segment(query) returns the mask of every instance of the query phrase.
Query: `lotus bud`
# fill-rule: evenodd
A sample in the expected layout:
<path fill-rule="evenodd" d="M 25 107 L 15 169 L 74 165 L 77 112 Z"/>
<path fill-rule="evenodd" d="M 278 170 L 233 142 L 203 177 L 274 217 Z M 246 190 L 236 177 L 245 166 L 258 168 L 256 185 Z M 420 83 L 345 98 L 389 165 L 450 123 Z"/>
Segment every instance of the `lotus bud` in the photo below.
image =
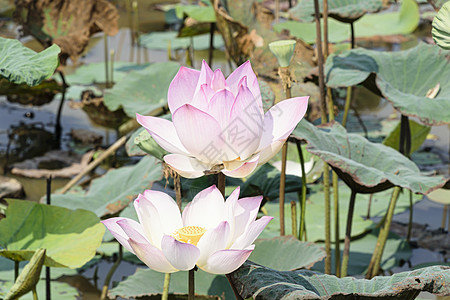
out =
<path fill-rule="evenodd" d="M 269 44 L 269 47 L 271 51 L 276 57 L 281 68 L 282 67 L 288 67 L 290 64 L 290 62 L 294 53 L 296 42 L 295 40 L 279 40 L 281 41 L 276 41 Z"/>

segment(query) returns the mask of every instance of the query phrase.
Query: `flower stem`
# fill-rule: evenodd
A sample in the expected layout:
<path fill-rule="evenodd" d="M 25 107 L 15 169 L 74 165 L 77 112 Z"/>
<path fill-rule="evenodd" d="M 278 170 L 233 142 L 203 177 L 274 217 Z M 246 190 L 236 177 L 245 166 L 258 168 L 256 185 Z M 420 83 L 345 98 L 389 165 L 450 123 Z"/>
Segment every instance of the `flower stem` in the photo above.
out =
<path fill-rule="evenodd" d="M 285 206 L 284 208 L 285 200 L 285 193 L 286 171 L 287 149 L 288 144 L 286 141 L 282 148 L 282 161 L 280 179 L 279 201 L 280 219 L 280 236 L 284 236 L 285 234 Z"/>
<path fill-rule="evenodd" d="M 222 194 L 224 197 L 225 195 L 226 178 L 224 174 L 220 172 L 219 174 L 218 172 L 217 182 L 217 186 L 219 190 Z"/>
<path fill-rule="evenodd" d="M 38 300 L 37 290 L 36 289 L 36 285 L 32 290 L 33 300 Z"/>
<path fill-rule="evenodd" d="M 380 268 L 382 256 L 384 251 L 384 249 L 389 233 L 391 224 L 395 209 L 396 204 L 401 188 L 396 186 L 393 191 L 383 227 L 380 230 L 375 250 L 372 256 L 366 276 L 369 279 L 377 275 Z"/>
<path fill-rule="evenodd" d="M 212 67 L 213 56 L 214 48 L 214 38 L 215 26 L 215 22 L 211 23 L 210 24 L 210 33 L 209 50 L 208 61 L 208 65 Z"/>
<path fill-rule="evenodd" d="M 105 84 L 106 88 L 109 88 L 109 66 L 108 68 L 109 62 L 108 43 L 108 37 L 106 33 L 104 33 L 104 54 L 105 72 Z"/>
<path fill-rule="evenodd" d="M 334 207 L 334 218 L 335 240 L 335 273 L 337 277 L 340 277 L 340 269 L 341 265 L 340 256 L 340 237 L 339 214 L 339 194 L 338 177 L 337 173 L 333 171 L 332 174 L 332 179 Z"/>
<path fill-rule="evenodd" d="M 171 273 L 166 273 L 165 275 L 163 288 L 163 292 L 161 298 L 161 300 L 168 300 L 169 290 L 171 275 Z"/>
<path fill-rule="evenodd" d="M 354 211 L 355 201 L 356 197 L 356 193 L 353 189 L 351 193 L 350 200 L 348 214 L 346 227 L 346 231 L 344 247 L 343 254 L 342 265 L 341 274 L 339 274 L 343 277 L 347 276 L 350 249 L 351 233 L 352 223 Z"/>
<path fill-rule="evenodd" d="M 292 235 L 295 237 L 297 237 L 297 214 L 296 203 L 295 201 L 291 201 L 291 217 L 292 231 Z"/>
<path fill-rule="evenodd" d="M 181 182 L 179 174 L 177 172 L 173 172 L 174 186 L 175 191 L 176 195 L 176 202 L 181 213 L 182 209 L 182 197 Z"/>
<path fill-rule="evenodd" d="M 307 185 L 306 180 L 305 163 L 300 141 L 296 141 L 297 149 L 298 150 L 301 167 L 302 179 L 301 197 L 300 210 L 300 223 L 299 236 L 299 240 L 306 240 L 306 238 L 304 237 L 306 221 L 305 219 L 306 215 L 306 201 Z"/>
<path fill-rule="evenodd" d="M 195 273 L 194 269 L 192 269 L 188 271 L 188 300 L 195 300 Z"/>
<path fill-rule="evenodd" d="M 119 254 L 116 261 L 111 268 L 108 273 L 105 279 L 104 284 L 102 290 L 101 297 L 100 299 L 102 300 L 107 299 L 107 294 L 110 282 L 114 273 L 120 264 L 123 254 L 123 248 L 121 244 L 119 244 Z"/>

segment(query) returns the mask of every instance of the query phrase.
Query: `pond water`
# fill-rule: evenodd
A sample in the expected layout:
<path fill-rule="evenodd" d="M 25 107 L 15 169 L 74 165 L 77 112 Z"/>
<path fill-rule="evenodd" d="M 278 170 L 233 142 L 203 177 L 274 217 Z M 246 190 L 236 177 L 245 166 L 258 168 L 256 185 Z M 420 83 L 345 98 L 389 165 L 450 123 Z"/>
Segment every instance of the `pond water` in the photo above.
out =
<path fill-rule="evenodd" d="M 34 179 L 8 174 L 8 167 L 19 159 L 36 157 L 35 149 L 50 148 L 45 137 L 54 135 L 57 122 L 57 114 L 61 101 L 61 95 L 57 94 L 52 101 L 41 106 L 24 106 L 9 101 L 6 96 L 0 96 L 0 171 L 4 170 L 5 175 L 18 179 L 22 183 L 28 200 L 38 201 L 45 193 L 46 184 L 45 179 Z M 67 98 L 62 107 L 60 149 L 65 150 L 73 149 L 73 141 L 70 134 L 73 129 L 86 129 L 102 136 L 102 146 L 112 144 L 117 137 L 115 130 L 99 126 L 91 120 L 83 110 L 72 108 Z M 159 62 L 168 60 L 167 52 L 151 50 L 131 46 L 131 36 L 124 7 L 121 7 L 120 31 L 116 36 L 108 38 L 108 48 L 116 51 L 115 61 Z M 68 276 L 63 279 L 83 292 L 83 299 L 98 299 L 102 283 L 113 262 L 104 260 L 96 266 L 82 271 L 79 276 Z M 358 93 L 354 101 L 356 109 L 364 122 L 376 122 L 394 114 L 399 117 L 392 105 L 383 99 L 367 102 L 367 91 Z M 434 138 L 426 141 L 427 150 L 438 155 L 444 160 L 439 168 L 440 174 L 449 175 L 449 126 L 434 126 L 430 133 Z M 414 223 L 427 224 L 430 230 L 437 230 L 441 225 L 443 206 L 425 198 L 414 206 Z M 166 29 L 163 12 L 155 11 L 151 6 L 159 1 L 139 1 L 139 9 L 140 28 L 142 32 L 158 31 Z M 414 46 L 418 40 L 429 37 L 430 24 L 424 23 L 410 39 L 403 43 L 360 42 L 362 46 L 383 50 L 400 50 Z M 91 39 L 88 52 L 78 62 L 86 64 L 104 61 L 104 46 L 102 33 Z M 411 266 L 429 262 L 446 262 L 446 254 L 418 247 L 412 250 Z M 122 262 L 111 281 L 119 281 L 135 272 L 136 265 L 128 262 Z M 223 51 L 215 49 L 213 69 L 221 68 L 226 75 L 230 70 Z M 195 51 L 194 67 L 199 69 L 201 59 L 208 56 L 207 51 Z M 66 185 L 68 179 L 57 179 L 52 180 L 52 191 Z M 406 212 L 396 215 L 394 221 L 407 224 L 410 212 Z M 349 125 L 350 131 L 361 131 L 359 124 L 354 118 Z M 11 142 L 8 136 L 11 132 L 24 137 Z M 184 51 L 178 51 L 175 55 L 183 64 L 185 57 Z M 395 272 L 409 269 L 409 264 L 394 268 Z M 0 35 L 10 34 L 14 27 L 7 27 L 8 32 L 0 32 Z M 31 48 L 39 48 L 34 41 L 28 41 Z M 98 276 L 97 285 L 93 279 L 95 272 Z M 423 298 L 433 299 L 433 296 L 423 294 Z M 6 151 L 13 153 L 7 158 Z M 31 149 L 26 154 L 22 149 Z"/>

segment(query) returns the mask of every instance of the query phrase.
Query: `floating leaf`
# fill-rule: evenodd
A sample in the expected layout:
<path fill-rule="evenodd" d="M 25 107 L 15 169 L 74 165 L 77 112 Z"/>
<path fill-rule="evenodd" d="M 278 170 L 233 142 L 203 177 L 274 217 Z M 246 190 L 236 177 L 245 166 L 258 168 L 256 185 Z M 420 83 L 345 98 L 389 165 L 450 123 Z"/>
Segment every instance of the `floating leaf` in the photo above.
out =
<path fill-rule="evenodd" d="M 436 15 L 433 20 L 432 25 L 432 36 L 437 45 L 446 50 L 450 50 L 450 2 L 446 2 L 442 7 Z"/>
<path fill-rule="evenodd" d="M 53 74 L 59 63 L 58 56 L 60 49 L 56 44 L 38 53 L 24 46 L 20 41 L 13 39 L 8 39 L 0 37 L 0 57 L 2 58 L 0 62 L 0 76 L 5 78 L 11 82 L 17 84 L 25 83 L 30 86 L 34 86 L 39 84 L 45 79 L 50 77 Z"/>
<path fill-rule="evenodd" d="M 176 32 L 153 32 L 149 34 L 144 34 L 140 36 L 140 44 L 145 47 L 149 49 L 158 50 L 167 50 L 170 44 L 170 49 L 175 50 L 182 49 L 186 49 L 190 46 L 191 42 L 190 37 L 177 37 L 178 33 Z M 193 44 L 194 50 L 204 50 L 209 49 L 209 42 L 210 44 L 209 33 L 207 34 L 198 35 L 193 37 Z M 214 47 L 217 48 L 223 47 L 224 43 L 222 37 L 219 35 L 214 35 Z"/>
<path fill-rule="evenodd" d="M 271 239 L 259 239 L 255 241 L 255 249 L 252 253 L 249 259 L 255 262 L 280 271 L 284 271 L 312 267 L 317 262 L 322 260 L 326 255 L 323 249 L 316 245 L 310 242 L 302 242 L 292 236 L 284 236 L 280 237 L 275 237 Z"/>
<path fill-rule="evenodd" d="M 114 288 L 109 291 L 108 295 L 113 298 L 118 297 L 122 297 L 124 298 L 150 296 L 161 294 L 164 280 L 164 274 L 150 269 L 137 269 L 136 273 L 128 277 L 122 281 Z M 228 282 L 224 275 L 216 275 L 207 273 L 199 269 L 195 274 L 195 287 L 196 299 L 201 295 L 207 295 L 219 297 L 223 297 L 226 299 L 233 299 L 234 295 Z M 169 289 L 169 294 L 187 294 L 188 290 L 188 272 L 181 271 L 181 272 L 172 273 Z"/>
<path fill-rule="evenodd" d="M 367 13 L 374 13 L 380 11 L 383 7 L 383 0 L 328 0 L 328 15 L 336 20 L 347 23 L 351 23 L 357 20 Z M 314 22 L 314 0 L 302 0 L 289 10 L 290 17 L 297 21 L 308 22 Z M 323 12 L 323 3 L 319 0 L 320 11 Z"/>
<path fill-rule="evenodd" d="M 439 203 L 446 205 L 450 205 L 450 190 L 441 188 L 442 189 L 439 189 L 435 190 L 427 195 L 427 196 L 431 201 Z"/>
<path fill-rule="evenodd" d="M 431 129 L 432 128 L 418 123 L 412 120 L 409 120 L 409 124 L 411 135 L 411 146 L 410 153 L 412 153 L 419 149 L 422 144 L 426 139 Z M 390 133 L 383 142 L 383 144 L 397 150 L 399 149 L 400 133 L 401 125 L 399 121 L 397 125 Z"/>
<path fill-rule="evenodd" d="M 123 209 L 134 199 L 136 195 L 142 192 L 146 189 L 150 189 L 154 181 L 162 179 L 162 174 L 161 167 L 155 163 L 158 161 L 154 158 L 148 156 L 141 159 L 139 163 L 133 166 L 129 166 L 109 171 L 103 176 L 92 181 L 91 185 L 88 192 L 84 194 L 73 194 L 69 192 L 63 195 L 59 194 L 52 194 L 52 204 L 73 209 L 81 208 L 90 210 L 100 217 L 101 217 L 119 212 Z"/>
<path fill-rule="evenodd" d="M 370 142 L 359 134 L 349 134 L 338 122 L 331 122 L 318 128 L 303 119 L 293 133 L 295 137 L 306 140 L 308 144 L 307 148 L 309 152 L 318 156 L 328 163 L 351 189 L 359 193 L 372 193 L 382 191 L 397 186 L 409 189 L 415 193 L 426 194 L 444 185 L 446 180 L 441 176 L 429 177 L 421 175 L 417 166 L 407 158 L 392 148 L 379 144 Z"/>
<path fill-rule="evenodd" d="M 9 199 L 5 218 L 0 221 L 0 246 L 5 249 L 0 250 L 0 255 L 16 261 L 30 260 L 37 249 L 46 248 L 46 258 L 44 264 L 47 266 L 76 268 L 80 267 L 90 260 L 95 255 L 95 251 L 100 244 L 105 230 L 104 226 L 99 222 L 99 218 L 89 211 L 80 209 L 74 210 L 27 201 Z"/>
<path fill-rule="evenodd" d="M 358 20 L 354 22 L 355 34 L 355 38 L 364 37 L 368 37 L 384 35 L 384 36 L 391 35 L 412 33 L 417 27 L 420 19 L 419 9 L 415 0 L 404 0 L 399 12 L 390 12 L 375 14 L 366 14 Z M 315 43 L 316 36 L 315 23 L 302 23 L 294 21 L 289 21 L 274 25 L 274 30 L 280 32 L 284 29 L 289 30 L 291 36 L 299 38 L 308 43 Z M 337 43 L 350 39 L 350 25 L 332 19 L 328 19 L 329 41 L 333 43 Z"/>
<path fill-rule="evenodd" d="M 371 280 L 359 279 L 348 277 L 339 279 L 335 276 L 322 274 L 306 270 L 279 272 L 248 261 L 231 275 L 232 282 L 241 296 L 246 299 L 252 296 L 262 300 L 267 299 L 340 299 L 400 299 L 404 300 L 415 299 L 419 291 L 424 291 L 443 296 L 450 294 L 450 286 L 446 283 L 450 282 L 450 268 L 443 266 L 429 267 L 413 271 L 398 273 L 391 276 L 378 276 Z"/>
<path fill-rule="evenodd" d="M 331 87 L 343 87 L 361 84 L 390 101 L 394 107 L 404 115 L 417 117 L 425 124 L 430 126 L 450 123 L 450 83 L 448 79 L 450 75 L 449 53 L 434 45 L 421 44 L 409 50 L 396 52 L 382 52 L 360 48 L 347 51 L 339 55 L 331 55 L 327 60 L 325 70 L 327 85 Z M 428 91 L 439 83 L 440 89 L 436 97 L 432 99 L 426 97 Z"/>
<path fill-rule="evenodd" d="M 114 111 L 122 107 L 127 115 L 134 119 L 137 113 L 146 115 L 160 109 L 167 104 L 167 90 L 173 78 L 180 67 L 179 63 L 171 62 L 163 62 L 161 63 L 154 63 L 144 69 L 136 71 L 132 71 L 112 88 L 105 91 L 104 99 L 104 103 L 109 110 Z"/>

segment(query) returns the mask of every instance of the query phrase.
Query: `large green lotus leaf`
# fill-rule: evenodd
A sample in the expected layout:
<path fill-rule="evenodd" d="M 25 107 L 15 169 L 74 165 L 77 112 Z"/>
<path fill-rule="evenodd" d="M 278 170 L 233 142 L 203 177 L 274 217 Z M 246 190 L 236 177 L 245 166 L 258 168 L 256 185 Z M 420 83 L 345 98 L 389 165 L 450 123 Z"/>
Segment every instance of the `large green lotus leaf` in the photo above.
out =
<path fill-rule="evenodd" d="M 162 293 L 164 278 L 164 274 L 150 269 L 137 269 L 136 273 L 128 277 L 122 281 L 114 288 L 109 291 L 108 295 L 113 298 L 118 297 L 128 298 L 135 297 L 139 297 L 156 295 Z M 196 300 L 199 295 L 207 295 L 219 297 L 222 296 L 226 299 L 233 299 L 234 295 L 228 282 L 224 275 L 216 275 L 207 273 L 199 269 L 195 274 L 195 286 Z M 169 293 L 174 294 L 187 294 L 188 290 L 188 272 L 181 271 L 176 273 L 172 273 L 169 289 Z"/>
<path fill-rule="evenodd" d="M 432 25 L 432 36 L 437 45 L 446 50 L 450 50 L 450 2 L 446 2 L 442 7 L 436 15 L 433 20 Z"/>
<path fill-rule="evenodd" d="M 55 267 L 63 267 L 76 268 L 80 267 L 90 260 L 95 254 L 95 250 L 100 246 L 105 229 L 96 215 L 89 211 L 80 209 L 74 210 L 27 201 L 9 199 L 6 214 L 6 218 L 0 221 L 0 244 L 4 249 L 0 251 L 0 255 L 16 261 L 29 260 L 36 250 L 40 248 L 46 248 L 45 265 Z"/>
<path fill-rule="evenodd" d="M 355 34 L 355 38 L 362 37 L 382 36 L 411 33 L 417 28 L 420 18 L 419 9 L 415 0 L 404 0 L 399 12 L 390 12 L 375 14 L 366 14 L 358 20 L 354 22 Z M 302 23 L 294 21 L 288 21 L 274 25 L 274 31 L 280 32 L 284 29 L 290 30 L 290 35 L 301 39 L 307 43 L 315 43 L 316 36 L 315 23 Z M 328 19 L 329 41 L 333 43 L 337 43 L 350 39 L 350 25 L 337 21 L 333 19 Z M 323 28 L 321 32 L 323 33 Z"/>
<path fill-rule="evenodd" d="M 97 63 L 92 63 L 80 66 L 72 73 L 65 76 L 66 82 L 70 85 L 89 85 L 97 83 L 106 83 L 105 70 L 105 62 L 99 62 Z M 122 81 L 125 76 L 131 71 L 136 70 L 140 70 L 144 69 L 150 65 L 148 64 L 137 64 L 129 62 L 119 61 L 115 61 L 113 68 L 113 78 L 114 82 L 118 82 Z M 60 82 L 60 77 L 55 75 L 55 79 Z M 108 65 L 109 69 L 112 66 Z"/>
<path fill-rule="evenodd" d="M 109 110 L 114 111 L 122 107 L 127 115 L 134 119 L 137 113 L 145 115 L 150 114 L 154 111 L 159 109 L 167 104 L 167 93 L 169 85 L 180 67 L 179 63 L 171 62 L 163 62 L 161 63 L 155 63 L 141 70 L 136 71 L 132 71 L 112 88 L 105 91 L 104 99 L 104 103 Z"/>
<path fill-rule="evenodd" d="M 177 37 L 178 32 L 153 32 L 148 34 L 144 34 L 140 36 L 140 44 L 149 49 L 158 50 L 167 50 L 170 44 L 170 50 L 186 49 L 191 45 L 190 37 Z M 204 50 L 209 49 L 209 34 L 201 34 L 193 37 L 193 44 L 194 50 Z M 223 38 L 219 35 L 214 35 L 214 48 L 220 48 L 224 46 Z"/>
<path fill-rule="evenodd" d="M 13 39 L 9 39 L 0 37 L 0 77 L 4 77 L 11 82 L 18 84 L 25 83 L 30 86 L 35 86 L 42 82 L 43 80 L 52 76 L 59 63 L 59 59 L 58 56 L 61 50 L 56 44 L 38 53 L 24 46 L 20 41 Z"/>
<path fill-rule="evenodd" d="M 417 46 L 408 50 L 396 52 L 381 52 L 360 48 L 347 51 L 339 55 L 332 55 L 327 59 L 325 70 L 327 85 L 331 87 L 343 87 L 361 84 L 390 101 L 395 108 L 405 115 L 417 117 L 426 125 L 438 125 L 450 123 L 450 81 L 446 79 L 450 77 L 449 52 L 441 50 L 438 46 L 421 43 Z M 432 99 L 426 97 L 427 92 L 439 83 L 441 87 L 436 97 Z"/>
<path fill-rule="evenodd" d="M 239 294 L 245 299 L 252 297 L 263 300 L 282 299 L 288 300 L 293 299 L 400 299 L 404 300 L 415 299 L 420 291 L 424 291 L 443 296 L 450 294 L 450 267 L 441 266 L 429 267 L 413 271 L 398 273 L 391 276 L 378 276 L 370 280 L 352 278 L 354 277 L 339 278 L 335 276 L 322 274 L 307 270 L 279 272 L 248 261 L 231 275 L 231 279 Z"/>
<path fill-rule="evenodd" d="M 431 129 L 431 127 L 424 125 L 422 125 L 412 120 L 409 120 L 409 124 L 411 136 L 411 146 L 410 153 L 413 153 L 418 150 L 423 143 L 426 139 Z M 388 136 L 384 139 L 383 144 L 397 150 L 399 149 L 400 138 L 401 124 L 402 123 L 398 122 L 396 127 L 390 132 Z"/>
<path fill-rule="evenodd" d="M 88 192 L 84 194 L 72 193 L 70 191 L 63 195 L 59 194 L 52 194 L 52 205 L 56 205 L 73 209 L 81 208 L 93 211 L 97 216 L 101 217 L 119 212 L 123 209 L 134 199 L 136 195 L 142 192 L 146 189 L 150 189 L 154 181 L 162 179 L 162 171 L 155 158 L 148 156 L 141 159 L 136 165 L 123 167 L 113 170 L 108 171 L 105 175 L 92 181 L 91 185 Z"/>
<path fill-rule="evenodd" d="M 306 228 L 308 241 L 318 242 L 324 240 L 325 224 L 325 218 L 324 195 L 323 191 L 311 194 L 307 199 L 306 212 Z M 351 234 L 353 237 L 358 236 L 372 229 L 376 224 L 370 219 L 366 219 L 370 195 L 366 194 L 358 194 L 356 199 Z M 339 184 L 339 211 L 340 239 L 344 238 L 351 190 L 345 185 Z M 260 238 L 272 238 L 280 235 L 279 214 L 279 204 L 269 202 L 264 205 L 269 215 L 275 218 L 267 225 L 265 230 L 261 233 Z M 372 201 L 370 215 L 372 217 L 383 217 L 386 212 L 388 206 L 392 191 L 383 191 L 372 196 Z M 409 193 L 401 193 L 397 202 L 395 210 L 396 215 L 409 209 Z M 290 204 L 285 204 L 285 228 L 289 234 L 291 231 L 291 211 Z M 413 195 L 413 203 L 420 201 L 423 197 L 419 195 Z M 295 194 L 288 194 L 287 199 L 297 201 L 298 200 Z M 297 203 L 297 222 L 299 225 L 299 217 L 300 211 L 299 206 Z M 335 209 L 333 203 L 331 203 L 331 210 Z M 332 233 L 332 241 L 334 238 L 334 230 Z"/>
<path fill-rule="evenodd" d="M 189 17 L 199 22 L 203 22 L 212 23 L 216 21 L 214 9 L 213 9 L 212 5 L 205 6 L 193 5 L 185 5 L 179 4 L 175 6 L 175 10 L 177 18 L 182 19 L 183 19 L 185 13 L 188 17 Z"/>
<path fill-rule="evenodd" d="M 322 260 L 326 255 L 323 249 L 316 245 L 310 242 L 303 242 L 291 236 L 284 236 L 280 237 L 275 237 L 271 239 L 257 239 L 255 242 L 255 249 L 252 253 L 249 259 L 255 262 L 280 271 L 284 271 L 312 267 L 317 262 Z"/>
<path fill-rule="evenodd" d="M 383 0 L 328 0 L 328 12 L 329 16 L 342 22 L 351 23 L 360 18 L 367 13 L 374 13 L 380 11 L 383 7 Z M 314 0 L 302 0 L 295 6 L 289 10 L 290 17 L 298 21 L 309 22 L 313 22 L 315 13 L 314 6 Z M 319 0 L 320 11 L 323 12 L 323 2 Z"/>
<path fill-rule="evenodd" d="M 319 128 L 304 120 L 296 128 L 293 133 L 295 137 L 306 140 L 308 144 L 307 148 L 309 152 L 318 156 L 332 166 L 339 176 L 343 180 L 354 190 L 359 193 L 369 193 L 378 192 L 396 186 L 407 188 L 415 193 L 426 194 L 444 185 L 446 180 L 440 176 L 429 177 L 421 175 L 418 167 L 410 160 L 395 150 L 382 144 L 373 143 L 358 134 L 350 134 L 338 122 L 331 122 Z"/>
<path fill-rule="evenodd" d="M 376 230 L 359 239 L 351 241 L 348 271 L 348 275 L 356 275 L 365 274 L 377 243 L 379 231 Z M 408 242 L 397 235 L 393 233 L 389 233 L 381 261 L 381 268 L 386 271 L 398 266 L 411 258 L 412 252 Z M 324 265 L 323 261 L 319 261 L 312 269 L 316 271 L 324 272 Z M 335 246 L 333 242 L 331 246 L 332 248 L 332 273 L 335 273 L 334 254 Z M 343 243 L 342 242 L 340 248 L 341 258 L 343 251 Z M 319 243 L 318 246 L 325 247 L 324 243 Z"/>

